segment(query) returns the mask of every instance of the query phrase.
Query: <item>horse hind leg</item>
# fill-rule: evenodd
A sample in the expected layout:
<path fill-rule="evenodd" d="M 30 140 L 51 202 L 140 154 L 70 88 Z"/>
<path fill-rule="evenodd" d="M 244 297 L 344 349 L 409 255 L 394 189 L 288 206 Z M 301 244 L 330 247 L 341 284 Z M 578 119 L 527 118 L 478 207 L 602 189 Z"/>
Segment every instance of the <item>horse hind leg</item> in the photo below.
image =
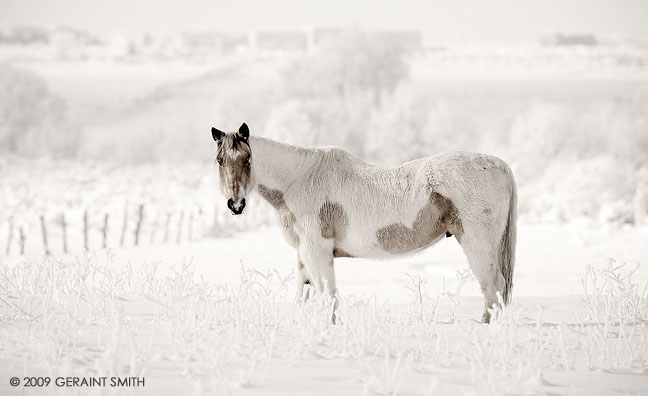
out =
<path fill-rule="evenodd" d="M 482 323 L 489 323 L 491 318 L 489 310 L 495 305 L 499 306 L 497 293 L 503 294 L 505 280 L 499 268 L 497 243 L 490 243 L 483 238 L 483 236 L 473 237 L 464 234 L 460 243 L 467 257 L 471 269 L 478 280 L 484 297 L 484 308 L 482 318 Z"/>

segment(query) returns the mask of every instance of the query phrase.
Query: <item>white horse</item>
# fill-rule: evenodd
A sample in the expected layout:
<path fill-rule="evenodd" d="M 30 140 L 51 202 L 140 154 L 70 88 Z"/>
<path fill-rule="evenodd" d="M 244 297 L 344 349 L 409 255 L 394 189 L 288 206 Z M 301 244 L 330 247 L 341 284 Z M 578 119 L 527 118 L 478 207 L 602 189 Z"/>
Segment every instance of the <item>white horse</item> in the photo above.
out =
<path fill-rule="evenodd" d="M 248 194 L 255 189 L 277 211 L 285 240 L 298 251 L 298 296 L 302 296 L 304 285 L 311 284 L 318 291 L 336 294 L 334 257 L 387 258 L 418 252 L 443 238 L 454 235 L 466 254 L 470 267 L 480 283 L 485 299 L 482 322 L 490 322 L 489 308 L 498 303 L 498 292 L 506 305 L 510 302 L 515 258 L 517 193 L 513 174 L 506 163 L 493 156 L 455 151 L 415 160 L 393 168 L 378 167 L 368 164 L 338 148 L 303 148 L 249 135 L 248 127 L 244 122 L 237 132 L 226 133 L 212 127 L 212 135 L 217 144 L 217 156 L 222 189 L 228 199 L 227 206 L 235 216 L 243 212 Z"/>

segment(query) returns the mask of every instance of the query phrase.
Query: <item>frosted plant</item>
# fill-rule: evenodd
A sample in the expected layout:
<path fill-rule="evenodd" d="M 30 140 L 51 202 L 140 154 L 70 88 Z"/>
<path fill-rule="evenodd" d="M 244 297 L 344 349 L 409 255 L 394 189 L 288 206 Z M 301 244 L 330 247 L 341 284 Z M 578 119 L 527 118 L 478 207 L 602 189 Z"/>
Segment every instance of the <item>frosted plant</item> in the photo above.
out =
<path fill-rule="evenodd" d="M 426 304 L 431 304 L 432 310 L 432 318 L 435 320 L 440 296 L 434 298 L 430 296 L 427 287 L 427 282 L 421 279 L 420 275 L 414 275 L 407 273 L 408 281 L 406 287 L 409 291 L 412 301 L 412 308 L 416 313 L 417 319 L 424 323 L 427 321 L 425 315 L 424 308 Z"/>
<path fill-rule="evenodd" d="M 599 324 L 607 320 L 620 321 L 648 321 L 648 282 L 640 283 L 634 281 L 633 277 L 639 268 L 639 264 L 629 271 L 625 271 L 625 264 L 617 264 L 614 259 L 609 259 L 607 267 L 595 270 L 592 266 L 588 266 L 586 275 L 582 280 L 585 295 L 583 300 L 588 310 L 589 316 Z"/>

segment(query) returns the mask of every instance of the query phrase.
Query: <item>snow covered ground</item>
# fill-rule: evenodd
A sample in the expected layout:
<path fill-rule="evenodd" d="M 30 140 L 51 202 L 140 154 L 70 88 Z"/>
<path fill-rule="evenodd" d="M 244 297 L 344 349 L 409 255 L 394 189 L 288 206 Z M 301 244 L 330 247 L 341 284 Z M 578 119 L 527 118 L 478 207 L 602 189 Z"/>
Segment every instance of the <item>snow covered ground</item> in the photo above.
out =
<path fill-rule="evenodd" d="M 0 394 L 297 395 L 645 395 L 648 387 L 648 229 L 617 225 L 631 221 L 631 204 L 644 154 L 646 86 L 645 48 L 629 53 L 626 47 L 556 50 L 535 46 L 529 49 L 461 48 L 438 51 L 413 60 L 410 77 L 394 92 L 392 107 L 344 110 L 337 101 L 325 100 L 310 111 L 318 117 L 303 119 L 311 104 L 286 90 L 285 66 L 289 59 L 236 57 L 211 64 L 168 63 L 54 62 L 27 61 L 14 64 L 36 73 L 56 95 L 63 97 L 86 139 L 79 142 L 80 158 L 105 159 L 118 163 L 167 161 L 159 167 L 145 164 L 133 169 L 42 160 L 5 160 L 0 205 L 0 334 Z M 205 201 L 203 218 L 211 222 L 215 186 L 202 176 L 213 160 L 209 125 L 239 125 L 242 119 L 274 138 L 272 127 L 325 137 L 318 143 L 345 145 L 357 131 L 367 131 L 366 141 L 378 141 L 398 130 L 403 142 L 418 141 L 421 130 L 437 131 L 428 153 L 458 148 L 494 153 L 515 165 L 521 199 L 514 301 L 490 326 L 480 324 L 483 297 L 459 246 L 452 237 L 419 255 L 388 261 L 340 259 L 335 262 L 340 299 L 336 325 L 330 324 L 331 302 L 318 296 L 299 306 L 294 301 L 295 254 L 273 226 L 175 245 L 159 245 L 163 231 L 150 232 L 172 214 Z M 39 216 L 46 216 L 53 255 L 62 251 L 59 215 L 65 214 L 70 226 L 70 252 L 80 251 L 83 213 L 90 213 L 90 249 L 100 246 L 97 223 L 111 213 L 109 242 L 133 231 L 123 213 L 129 202 L 134 207 L 147 203 L 143 231 L 150 246 L 42 258 Z M 58 387 L 57 377 L 144 377 L 145 387 Z M 8 258 L 3 256 L 10 215 L 16 222 L 16 232 L 26 231 L 25 259 L 17 257 L 18 238 L 14 237 Z M 419 154 L 390 146 L 386 152 L 397 162 Z M 574 221 L 576 215 L 616 221 L 617 227 Z M 24 387 L 25 377 L 50 377 L 47 387 Z M 245 227 L 266 223 L 263 216 L 234 219 Z M 571 220 L 572 224 L 529 225 L 524 220 Z M 170 241 L 190 239 L 172 228 L 183 223 L 173 217 Z M 216 220 L 221 229 L 234 228 L 230 215 Z M 178 169 L 190 157 L 196 169 Z M 11 377 L 17 377 L 23 385 L 10 387 Z M 346 148 L 370 152 L 360 145 Z M 196 227 L 196 236 L 210 227 Z M 381 136 L 374 126 L 385 125 Z"/>
<path fill-rule="evenodd" d="M 514 302 L 492 325 L 480 325 L 482 300 L 474 277 L 456 275 L 468 266 L 455 239 L 447 239 L 420 255 L 389 261 L 339 259 L 336 268 L 341 297 L 337 325 L 329 323 L 330 302 L 317 296 L 300 306 L 293 302 L 295 256 L 274 227 L 177 246 L 144 247 L 43 260 L 6 259 L 0 266 L 2 304 L 0 334 L 0 394 L 97 394 L 356 395 L 360 394 L 415 395 L 549 394 L 554 395 L 639 395 L 648 393 L 648 303 L 645 286 L 648 282 L 648 229 L 531 225 L 520 226 Z M 118 388 L 56 387 L 56 377 L 145 377 L 145 387 Z M 46 376 L 53 380 L 46 389 L 10 387 L 9 377 Z M 628 273 L 638 263 L 644 264 L 629 278 L 616 275 Z"/>
<path fill-rule="evenodd" d="M 515 292 L 517 296 L 561 297 L 565 295 L 582 294 L 581 280 L 588 265 L 598 267 L 606 265 L 610 258 L 631 267 L 638 263 L 643 264 L 636 277 L 648 281 L 648 228 L 603 229 L 574 224 L 570 226 L 521 226 L 518 232 L 518 241 Z M 162 268 L 168 268 L 185 260 L 191 261 L 197 272 L 209 281 L 233 284 L 239 281 L 241 265 L 264 272 L 275 269 L 285 275 L 296 267 L 295 250 L 285 243 L 278 229 L 271 227 L 220 238 L 208 239 L 192 244 L 178 246 L 170 245 L 144 249 L 132 248 L 116 252 L 117 256 L 136 264 L 154 261 L 162 263 Z M 405 285 L 409 279 L 407 274 L 418 275 L 435 289 L 441 286 L 444 278 L 448 284 L 456 281 L 457 271 L 468 270 L 467 262 L 459 245 L 454 238 L 447 238 L 418 255 L 390 260 L 348 259 L 336 259 L 336 271 L 338 287 L 343 294 L 348 292 L 369 297 L 376 295 L 382 300 L 397 303 L 409 302 L 411 299 Z M 472 276 L 466 283 L 461 294 L 473 296 L 481 296 L 477 280 Z"/>

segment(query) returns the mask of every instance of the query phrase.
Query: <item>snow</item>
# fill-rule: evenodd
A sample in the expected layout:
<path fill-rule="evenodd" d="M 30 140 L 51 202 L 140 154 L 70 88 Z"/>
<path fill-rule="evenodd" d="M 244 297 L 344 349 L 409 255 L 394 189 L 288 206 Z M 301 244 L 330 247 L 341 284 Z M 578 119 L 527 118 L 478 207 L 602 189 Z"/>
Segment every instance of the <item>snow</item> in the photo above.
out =
<path fill-rule="evenodd" d="M 3 325 L 0 329 L 0 394 L 29 394 L 29 388 L 10 388 L 7 379 L 13 376 L 144 376 L 145 388 L 60 388 L 50 385 L 47 391 L 56 394 L 121 394 L 346 395 L 369 394 L 408 395 L 557 394 L 620 395 L 648 393 L 648 302 L 630 298 L 641 295 L 641 288 L 628 288 L 628 301 L 640 301 L 634 312 L 625 305 L 606 307 L 598 304 L 617 290 L 602 282 L 605 272 L 587 272 L 587 265 L 604 270 L 610 257 L 628 265 L 616 271 L 625 273 L 637 262 L 645 263 L 626 284 L 647 284 L 648 228 L 594 229 L 575 224 L 568 226 L 520 225 L 514 303 L 491 325 L 480 325 L 482 300 L 475 280 L 471 276 L 457 294 L 457 272 L 467 268 L 466 260 L 453 237 L 416 256 L 385 261 L 346 259 L 335 262 L 341 300 L 337 325 L 327 320 L 331 302 L 317 295 L 302 306 L 293 302 L 295 256 L 276 228 L 268 228 L 174 246 L 139 247 L 43 260 L 8 259 L 0 266 L 3 278 Z M 585 296 L 582 279 L 597 273 L 599 285 Z M 422 293 L 413 296 L 411 286 L 421 286 Z M 602 316 L 589 318 L 593 309 Z"/>
<path fill-rule="evenodd" d="M 603 266 L 612 258 L 630 266 L 645 262 L 648 257 L 648 228 L 635 228 L 604 230 L 594 230 L 575 224 L 562 226 L 542 225 L 522 225 L 518 231 L 518 242 L 515 287 L 515 295 L 535 297 L 556 297 L 582 293 L 581 279 L 587 265 Z M 274 227 L 264 227 L 255 231 L 245 232 L 219 238 L 209 238 L 192 244 L 159 246 L 148 248 L 130 248 L 118 253 L 134 263 L 159 262 L 165 268 L 189 259 L 200 274 L 210 281 L 234 284 L 239 281 L 241 262 L 246 266 L 263 272 L 274 269 L 284 273 L 292 271 L 297 265 L 295 250 L 285 243 L 279 230 Z M 460 246 L 454 238 L 445 238 L 436 245 L 417 255 L 389 260 L 353 259 L 341 258 L 336 260 L 336 276 L 340 292 L 350 291 L 358 295 L 376 296 L 387 301 L 401 303 L 411 301 L 405 286 L 407 279 L 406 273 L 417 274 L 432 285 L 441 285 L 444 277 L 449 281 L 454 281 L 457 271 L 467 269 L 468 265 Z M 471 277 L 463 291 L 464 295 L 481 296 L 477 280 Z M 648 280 L 648 264 L 644 264 L 638 275 Z"/>
<path fill-rule="evenodd" d="M 30 59 L 13 63 L 36 73 L 70 105 L 71 118 L 80 120 L 87 141 L 79 143 L 83 158 L 107 158 L 125 167 L 89 162 L 0 158 L 0 242 L 0 394 L 301 395 L 488 395 L 511 394 L 592 395 L 648 395 L 648 228 L 628 226 L 644 153 L 646 86 L 646 48 L 616 46 L 587 49 L 474 47 L 461 45 L 414 58 L 410 73 L 381 110 L 359 102 L 323 100 L 314 104 L 288 90 L 282 71 L 292 59 L 233 57 L 211 62 L 113 62 L 101 57 L 82 62 Z M 205 174 L 213 158 L 209 126 L 239 125 L 242 119 L 279 140 L 313 144 L 347 144 L 351 136 L 380 146 L 348 145 L 347 149 L 396 163 L 445 149 L 465 148 L 499 155 L 513 164 L 520 189 L 520 222 L 513 303 L 490 326 L 479 324 L 484 300 L 457 241 L 451 237 L 416 256 L 388 260 L 338 259 L 335 264 L 340 300 L 337 324 L 330 324 L 331 301 L 317 295 L 302 306 L 294 302 L 296 254 L 269 223 L 268 207 L 257 206 L 257 216 L 234 218 L 214 207 L 215 186 Z M 106 212 L 111 217 L 108 246 L 118 245 L 125 209 L 134 214 L 141 203 L 146 205 L 142 235 L 152 245 L 82 253 L 82 217 L 89 212 L 91 250 L 100 246 L 99 228 Z M 145 388 L 11 388 L 8 379 L 14 376 L 83 377 L 144 376 Z M 15 235 L 7 258 L 8 217 L 27 235 L 24 257 L 17 257 L 19 242 Z M 184 209 L 199 219 L 194 237 L 211 232 L 212 237 L 191 241 L 178 218 Z M 39 219 L 42 214 L 48 226 L 51 257 L 43 258 Z M 61 255 L 60 214 L 67 216 L 70 255 Z M 161 246 L 163 222 L 172 217 L 169 244 Z M 134 156 L 140 161 L 165 160 L 165 164 L 128 166 Z M 134 220 L 127 220 L 126 245 L 132 244 Z M 437 131 L 417 146 L 421 130 Z M 214 218 L 224 236 L 208 230 Z"/>

